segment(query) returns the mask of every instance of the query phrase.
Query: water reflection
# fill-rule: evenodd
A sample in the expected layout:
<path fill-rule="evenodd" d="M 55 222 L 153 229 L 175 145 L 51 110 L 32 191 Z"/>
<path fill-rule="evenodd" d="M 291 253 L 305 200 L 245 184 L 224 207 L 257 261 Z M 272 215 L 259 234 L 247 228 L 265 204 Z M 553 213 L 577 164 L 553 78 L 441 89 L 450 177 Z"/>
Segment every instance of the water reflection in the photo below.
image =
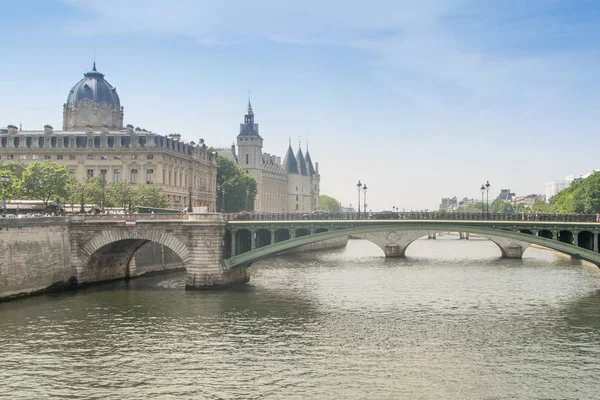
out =
<path fill-rule="evenodd" d="M 384 260 L 378 247 L 365 241 L 351 241 L 346 249 L 322 253 L 266 260 L 252 268 L 250 284 L 240 289 L 217 293 L 183 292 L 185 273 L 179 273 L 99 286 L 76 292 L 0 304 L 0 398 L 220 398 L 324 398 L 433 398 L 595 398 L 600 389 L 597 374 L 600 369 L 600 275 L 597 270 L 537 249 L 528 249 L 523 260 L 501 260 L 496 245 L 487 241 L 417 240 L 408 249 L 406 259 Z"/>

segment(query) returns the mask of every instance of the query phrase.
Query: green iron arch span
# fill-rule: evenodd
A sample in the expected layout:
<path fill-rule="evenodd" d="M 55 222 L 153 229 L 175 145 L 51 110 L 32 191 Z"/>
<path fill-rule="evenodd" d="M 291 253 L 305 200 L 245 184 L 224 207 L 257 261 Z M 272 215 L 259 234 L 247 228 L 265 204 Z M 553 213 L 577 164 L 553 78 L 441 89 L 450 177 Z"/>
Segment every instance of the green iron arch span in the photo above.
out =
<path fill-rule="evenodd" d="M 462 223 L 454 221 L 434 221 L 416 222 L 401 222 L 358 226 L 342 227 L 335 227 L 331 226 L 328 232 L 316 233 L 279 242 L 255 249 L 224 260 L 224 265 L 227 270 L 242 265 L 248 265 L 254 262 L 284 251 L 305 245 L 346 236 L 385 232 L 418 231 L 424 231 L 424 235 L 429 231 L 461 232 L 502 237 L 549 248 L 591 262 L 600 267 L 600 253 L 556 240 L 510 230 L 469 223 Z M 250 229 L 250 225 L 235 225 L 236 230 Z M 592 224 L 586 224 L 585 230 L 596 230 Z M 284 228 L 279 225 L 278 229 Z M 576 228 L 571 225 L 569 228 Z"/>

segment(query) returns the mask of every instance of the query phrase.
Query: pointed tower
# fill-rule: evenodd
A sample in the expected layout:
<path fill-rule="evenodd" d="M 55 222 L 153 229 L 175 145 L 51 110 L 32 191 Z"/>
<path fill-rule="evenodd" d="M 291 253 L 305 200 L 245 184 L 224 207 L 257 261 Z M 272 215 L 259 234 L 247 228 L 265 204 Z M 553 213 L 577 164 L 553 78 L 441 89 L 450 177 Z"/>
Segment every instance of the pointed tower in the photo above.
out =
<path fill-rule="evenodd" d="M 301 175 L 306 176 L 308 175 L 307 164 L 303 154 L 300 145 L 296 154 L 296 158 L 298 166 L 299 171 Z"/>
<path fill-rule="evenodd" d="M 262 154 L 263 140 L 258 131 L 258 124 L 254 124 L 254 114 L 250 100 L 248 98 L 248 104 L 244 116 L 244 123 L 240 124 L 240 131 L 237 137 L 238 155 L 238 166 L 256 179 L 257 187 L 257 192 L 253 209 L 258 211 L 262 210 L 261 205 L 261 195 L 262 173 L 263 163 Z"/>
<path fill-rule="evenodd" d="M 295 157 L 290 143 L 285 157 L 283 162 L 283 166 L 285 169 L 286 173 L 291 174 L 299 174 L 298 164 L 297 161 L 296 157 Z"/>
<path fill-rule="evenodd" d="M 308 148 L 308 143 L 305 157 L 309 176 L 310 176 L 310 190 L 311 202 L 312 210 L 317 210 L 320 206 L 319 200 L 320 192 L 320 177 L 319 172 L 315 170 Z"/>

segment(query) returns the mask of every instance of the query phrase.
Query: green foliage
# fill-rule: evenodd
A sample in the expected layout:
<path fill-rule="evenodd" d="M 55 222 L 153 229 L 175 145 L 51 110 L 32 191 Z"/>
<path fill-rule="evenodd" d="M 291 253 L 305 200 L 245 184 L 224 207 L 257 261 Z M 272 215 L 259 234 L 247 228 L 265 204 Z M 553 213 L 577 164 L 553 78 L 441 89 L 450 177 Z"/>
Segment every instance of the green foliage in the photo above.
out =
<path fill-rule="evenodd" d="M 21 178 L 23 172 L 25 168 L 22 164 L 14 163 L 8 163 L 6 164 L 0 164 L 0 198 L 4 200 L 12 200 L 18 198 L 17 193 L 18 182 Z"/>
<path fill-rule="evenodd" d="M 70 181 L 66 166 L 61 166 L 47 161 L 43 163 L 35 162 L 28 165 L 22 173 L 21 179 L 17 179 L 14 185 L 15 194 L 23 199 L 42 200 L 47 207 L 49 202 L 58 198 L 65 198 L 69 196 L 68 188 Z"/>
<path fill-rule="evenodd" d="M 134 197 L 134 192 L 129 182 L 125 180 L 110 184 L 108 195 L 109 201 L 107 206 L 112 207 L 122 207 L 126 209 Z"/>
<path fill-rule="evenodd" d="M 150 207 L 162 208 L 166 207 L 167 203 L 167 197 L 160 192 L 160 188 L 150 185 L 145 186 L 141 186 L 135 190 L 133 197 L 133 206 L 137 207 L 141 206 Z"/>
<path fill-rule="evenodd" d="M 6 200 L 20 199 L 27 200 L 42 200 L 46 204 L 57 199 L 63 204 L 67 204 L 78 211 L 80 209 L 74 205 L 79 205 L 83 199 L 86 204 L 93 204 L 99 207 L 120 207 L 124 208 L 142 206 L 162 208 L 167 207 L 167 197 L 161 193 L 158 187 L 147 185 L 134 187 L 126 181 L 110 184 L 97 177 L 81 181 L 69 176 L 66 167 L 45 160 L 44 163 L 34 162 L 25 167 L 23 164 L 17 163 L 0 164 L 0 177 L 9 177 L 8 182 L 0 181 L 0 197 Z"/>
<path fill-rule="evenodd" d="M 218 166 L 217 173 L 217 184 L 219 188 L 217 201 L 218 209 L 224 212 L 236 212 L 244 210 L 252 210 L 256 194 L 256 182 L 253 177 L 246 173 L 234 163 L 228 159 L 222 156 L 217 156 L 217 162 Z"/>
<path fill-rule="evenodd" d="M 550 207 L 554 212 L 563 213 L 579 213 L 590 214 L 600 212 L 600 173 L 595 173 L 583 180 L 573 182 L 570 187 L 562 191 L 550 199 Z"/>
<path fill-rule="evenodd" d="M 456 211 L 458 212 L 469 213 L 482 213 L 482 204 L 483 203 L 479 202 L 477 203 L 464 206 L 458 207 Z"/>
<path fill-rule="evenodd" d="M 333 213 L 337 213 L 342 211 L 342 206 L 340 202 L 334 198 L 330 196 L 326 195 L 320 195 L 319 198 L 319 209 L 327 211 Z"/>

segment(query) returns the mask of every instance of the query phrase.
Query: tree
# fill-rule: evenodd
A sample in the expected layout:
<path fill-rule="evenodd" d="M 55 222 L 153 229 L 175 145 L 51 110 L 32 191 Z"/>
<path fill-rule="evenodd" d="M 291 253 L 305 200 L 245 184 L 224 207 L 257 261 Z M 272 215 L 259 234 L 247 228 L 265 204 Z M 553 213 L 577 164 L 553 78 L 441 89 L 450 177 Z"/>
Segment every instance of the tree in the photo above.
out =
<path fill-rule="evenodd" d="M 145 186 L 141 186 L 136 189 L 133 194 L 133 203 L 135 207 L 141 206 L 162 208 L 166 207 L 167 199 L 165 195 L 161 193 L 160 188 L 154 186 L 149 185 Z"/>
<path fill-rule="evenodd" d="M 320 195 L 319 198 L 320 209 L 330 212 L 335 213 L 337 213 L 342 211 L 342 206 L 340 202 L 334 198 L 330 196 L 326 195 Z"/>
<path fill-rule="evenodd" d="M 123 206 L 124 211 L 129 203 L 130 205 L 133 198 L 133 191 L 128 181 L 124 180 L 111 184 L 108 194 L 109 194 L 110 204 L 115 207 L 119 207 Z"/>
<path fill-rule="evenodd" d="M 61 166 L 47 161 L 43 163 L 35 162 L 28 165 L 22 173 L 22 178 L 16 182 L 16 191 L 20 197 L 25 198 L 39 200 L 43 201 L 46 206 L 48 206 L 48 202 L 57 198 L 66 198 L 69 194 L 68 187 L 70 180 L 66 166 Z"/>
<path fill-rule="evenodd" d="M 18 183 L 22 177 L 22 173 L 25 168 L 22 164 L 16 163 L 9 163 L 5 164 L 0 164 L 0 178 L 2 179 L 0 182 L 0 200 L 12 200 L 17 198 L 17 191 Z"/>
<path fill-rule="evenodd" d="M 253 207 L 256 194 L 256 182 L 254 178 L 245 172 L 234 163 L 228 159 L 222 156 L 217 156 L 217 184 L 219 189 L 217 203 L 220 207 L 222 205 L 223 211 L 231 212 L 235 212 L 252 209 Z M 223 192 L 225 195 L 223 199 Z"/>
<path fill-rule="evenodd" d="M 555 212 L 571 214 L 572 213 L 581 213 L 590 214 L 600 212 L 600 173 L 595 173 L 585 179 L 573 182 L 570 187 L 562 191 L 550 199 L 548 210 L 551 212 Z"/>

